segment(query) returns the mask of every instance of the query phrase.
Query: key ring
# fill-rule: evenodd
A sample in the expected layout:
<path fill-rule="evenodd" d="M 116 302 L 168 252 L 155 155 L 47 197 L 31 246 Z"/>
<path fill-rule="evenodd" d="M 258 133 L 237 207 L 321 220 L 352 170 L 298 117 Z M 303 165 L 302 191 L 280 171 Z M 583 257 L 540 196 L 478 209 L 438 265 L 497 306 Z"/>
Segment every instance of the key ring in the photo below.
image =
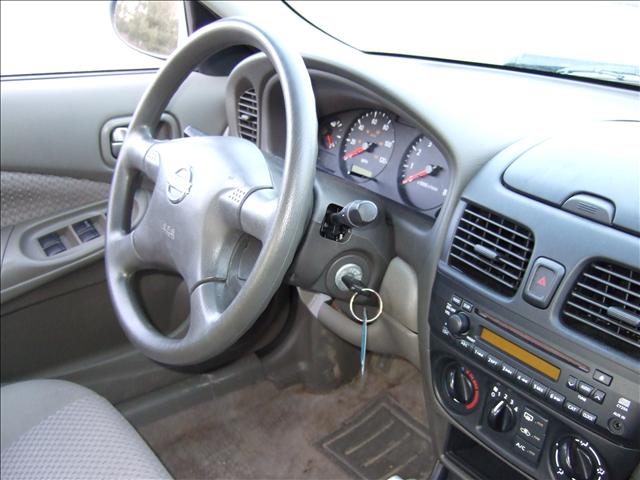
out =
<path fill-rule="evenodd" d="M 380 317 L 383 311 L 383 301 L 379 293 L 372 289 L 368 288 L 362 288 L 359 292 L 355 292 L 351 298 L 349 304 L 350 311 L 354 319 L 361 323 L 364 323 L 364 320 L 357 316 L 354 310 L 354 302 L 358 295 L 363 292 L 369 292 L 375 295 L 379 302 L 379 309 L 376 315 L 371 318 L 366 320 L 367 324 L 371 323 L 376 320 Z"/>

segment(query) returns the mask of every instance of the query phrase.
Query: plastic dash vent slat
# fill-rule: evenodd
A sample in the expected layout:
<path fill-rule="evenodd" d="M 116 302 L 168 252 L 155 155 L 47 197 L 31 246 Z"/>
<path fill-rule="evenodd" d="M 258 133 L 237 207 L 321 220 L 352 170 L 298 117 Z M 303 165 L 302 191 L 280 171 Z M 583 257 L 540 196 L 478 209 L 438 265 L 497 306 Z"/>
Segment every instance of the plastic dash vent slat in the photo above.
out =
<path fill-rule="evenodd" d="M 509 219 L 480 207 L 469 204 L 463 213 L 455 233 L 449 256 L 449 264 L 473 278 L 501 293 L 512 297 L 519 288 L 527 268 L 533 248 L 534 242 L 533 235 L 529 229 Z M 490 253 L 493 255 L 479 255 L 477 251 Z"/>
<path fill-rule="evenodd" d="M 258 142 L 258 130 L 259 114 L 257 96 L 254 89 L 250 88 L 243 92 L 241 96 L 239 97 L 237 105 L 238 121 L 238 132 L 241 137 L 257 144 Z"/>
<path fill-rule="evenodd" d="M 640 318 L 640 270 L 605 261 L 598 261 L 592 263 L 583 271 L 566 300 L 561 316 L 563 323 L 575 330 L 621 352 L 640 358 L 640 325 L 624 322 L 626 316 L 633 320 Z M 621 318 L 614 318 L 613 310 L 624 312 Z"/>

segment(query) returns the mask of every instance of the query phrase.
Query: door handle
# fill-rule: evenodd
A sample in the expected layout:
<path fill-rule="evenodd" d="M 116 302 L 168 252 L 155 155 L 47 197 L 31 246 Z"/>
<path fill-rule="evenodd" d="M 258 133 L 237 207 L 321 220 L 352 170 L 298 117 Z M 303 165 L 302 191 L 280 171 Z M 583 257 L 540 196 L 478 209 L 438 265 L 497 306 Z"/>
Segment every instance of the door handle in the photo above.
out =
<path fill-rule="evenodd" d="M 125 139 L 128 132 L 128 127 L 124 126 L 114 128 L 111 132 L 110 137 L 110 146 L 111 152 L 114 158 L 117 158 L 119 154 Z"/>
<path fill-rule="evenodd" d="M 105 163 L 110 167 L 114 167 L 123 144 L 128 133 L 128 128 L 133 116 L 128 116 L 110 119 L 106 122 L 101 129 L 100 134 L 100 152 Z M 160 140 L 165 140 L 179 138 L 181 135 L 178 120 L 171 114 L 165 111 L 161 116 L 156 130 L 153 137 Z"/>

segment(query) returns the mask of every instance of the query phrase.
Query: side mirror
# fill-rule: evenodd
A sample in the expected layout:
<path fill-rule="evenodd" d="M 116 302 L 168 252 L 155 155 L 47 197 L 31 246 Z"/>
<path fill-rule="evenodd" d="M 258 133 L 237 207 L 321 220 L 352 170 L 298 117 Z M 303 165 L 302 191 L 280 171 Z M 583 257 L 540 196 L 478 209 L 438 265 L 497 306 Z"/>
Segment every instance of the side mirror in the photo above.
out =
<path fill-rule="evenodd" d="M 111 3 L 112 24 L 115 31 L 121 40 L 131 47 L 143 53 L 162 59 L 167 58 L 177 46 L 180 33 L 180 22 L 184 22 L 183 1 L 118 0 Z"/>

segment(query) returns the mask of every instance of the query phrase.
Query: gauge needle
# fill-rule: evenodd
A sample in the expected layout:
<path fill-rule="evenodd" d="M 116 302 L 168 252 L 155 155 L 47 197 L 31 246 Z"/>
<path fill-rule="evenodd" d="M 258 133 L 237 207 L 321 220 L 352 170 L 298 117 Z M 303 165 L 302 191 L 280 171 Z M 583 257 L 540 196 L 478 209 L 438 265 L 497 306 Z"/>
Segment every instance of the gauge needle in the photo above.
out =
<path fill-rule="evenodd" d="M 428 165 L 425 169 L 421 171 L 409 176 L 402 180 L 402 185 L 405 185 L 416 180 L 427 176 L 433 173 L 439 169 L 439 167 L 432 165 Z"/>
<path fill-rule="evenodd" d="M 327 134 L 325 138 L 327 146 L 332 149 L 335 145 L 333 141 L 333 138 L 331 134 Z"/>
<path fill-rule="evenodd" d="M 366 152 L 370 152 L 372 148 L 376 146 L 377 144 L 372 142 L 372 143 L 367 144 L 363 144 L 363 145 L 349 152 L 344 155 L 343 160 L 348 160 L 362 153 Z"/>

